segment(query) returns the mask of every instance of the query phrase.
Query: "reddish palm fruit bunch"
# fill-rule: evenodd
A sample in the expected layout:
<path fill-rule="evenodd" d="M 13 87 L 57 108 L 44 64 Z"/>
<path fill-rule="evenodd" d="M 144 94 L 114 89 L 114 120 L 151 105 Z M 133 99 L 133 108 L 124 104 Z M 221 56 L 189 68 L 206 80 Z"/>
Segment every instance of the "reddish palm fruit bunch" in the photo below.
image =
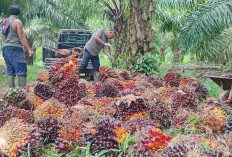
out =
<path fill-rule="evenodd" d="M 228 131 L 232 131 L 232 116 L 231 114 L 229 118 L 228 118 L 226 126 Z"/>
<path fill-rule="evenodd" d="M 178 143 L 176 144 L 175 145 L 166 147 L 162 152 L 160 156 L 165 157 L 186 157 L 188 152 L 187 148 L 186 147 L 186 146 L 181 143 L 180 144 Z"/>
<path fill-rule="evenodd" d="M 126 128 L 131 135 L 136 134 L 134 133 L 142 129 L 143 128 L 150 126 L 150 127 L 154 127 L 154 122 L 152 121 L 148 118 L 143 118 L 135 117 L 137 118 L 132 118 L 129 120 L 124 122 L 125 125 L 123 125 L 127 127 Z"/>
<path fill-rule="evenodd" d="M 177 87 L 179 86 L 180 82 L 180 80 L 181 74 L 172 72 L 167 73 L 164 77 L 164 79 L 166 86 Z"/>
<path fill-rule="evenodd" d="M 106 118 L 108 119 L 100 119 L 94 123 L 94 125 L 92 128 L 90 133 L 86 133 L 85 136 L 85 144 L 87 144 L 91 143 L 91 149 L 90 149 L 92 154 L 98 153 L 102 151 L 102 150 L 119 149 L 119 143 L 120 143 L 122 139 L 121 135 L 123 135 L 124 137 L 125 130 L 121 125 L 121 124 L 113 120 Z M 119 152 L 110 151 L 104 155 L 110 157 L 114 157 L 119 155 Z"/>
<path fill-rule="evenodd" d="M 159 150 L 163 150 L 168 144 L 172 139 L 172 137 L 166 135 L 160 130 L 156 128 L 153 128 L 149 130 L 149 136 L 142 140 L 142 142 L 146 150 L 150 150 L 154 152 L 158 151 Z"/>
<path fill-rule="evenodd" d="M 227 105 L 219 99 L 215 98 L 213 98 L 209 97 L 209 98 L 202 103 L 205 104 L 205 106 L 212 107 L 221 108 L 227 115 L 231 115 L 232 113 L 232 106 Z"/>
<path fill-rule="evenodd" d="M 54 63 L 50 69 L 49 68 L 48 77 L 50 82 L 55 86 L 59 86 L 60 82 L 69 77 L 77 74 L 78 70 L 78 66 L 77 61 L 73 55 L 70 56 L 66 58 L 61 59 Z"/>
<path fill-rule="evenodd" d="M 73 145 L 73 146 L 77 145 L 83 141 L 82 138 L 82 134 L 81 136 L 82 130 L 82 125 L 79 119 L 68 119 L 70 120 L 66 121 L 60 131 L 55 143 L 55 150 L 59 153 L 69 153 L 75 149 L 71 146 Z"/>
<path fill-rule="evenodd" d="M 108 83 L 112 84 L 116 86 L 117 86 L 118 90 L 120 91 L 124 90 L 123 83 L 123 82 L 117 79 L 113 78 L 108 78 L 108 80 L 107 78 L 105 82 Z"/>
<path fill-rule="evenodd" d="M 35 123 L 38 128 L 40 129 L 41 137 L 42 137 L 45 144 L 51 143 L 55 142 L 56 137 L 57 137 L 62 126 L 62 123 L 60 119 L 59 119 L 55 116 L 48 116 L 50 117 L 46 117 L 41 119 Z"/>
<path fill-rule="evenodd" d="M 62 67 L 67 63 L 68 63 L 69 59 L 67 58 L 63 58 L 61 59 L 60 59 L 52 65 L 48 72 L 48 78 L 50 82 L 54 85 L 58 85 L 63 79 L 64 73 L 65 75 L 65 71 Z"/>
<path fill-rule="evenodd" d="M 25 107 L 26 104 L 27 106 L 26 97 L 24 91 L 19 89 L 12 89 L 14 90 L 10 90 L 7 94 L 5 94 L 3 98 L 4 102 L 7 102 L 7 105 L 9 105 L 21 108 Z"/>
<path fill-rule="evenodd" d="M 85 84 L 78 85 L 78 77 L 76 76 L 72 76 L 62 82 L 58 90 L 57 95 L 59 100 L 69 106 L 73 106 L 73 105 L 77 104 L 78 101 L 82 98 L 86 96 L 86 89 Z"/>
<path fill-rule="evenodd" d="M 28 103 L 26 104 L 31 104 L 31 108 L 33 108 L 33 109 L 37 107 L 43 103 L 44 103 L 44 100 L 39 97 L 36 95 L 35 95 L 34 91 L 34 87 L 28 87 L 26 91 L 26 99 Z"/>
<path fill-rule="evenodd" d="M 176 113 L 172 118 L 172 122 L 173 126 L 174 126 L 179 129 L 180 128 L 184 125 L 183 124 L 187 122 L 188 118 L 192 115 L 190 110 L 188 110 L 184 108 L 181 108 L 177 110 Z"/>
<path fill-rule="evenodd" d="M 42 83 L 38 83 L 34 89 L 34 91 L 35 95 L 39 97 L 44 100 L 47 100 L 53 97 L 54 93 L 50 87 L 51 86 L 49 86 L 46 84 Z"/>
<path fill-rule="evenodd" d="M 185 86 L 189 87 L 194 90 L 199 98 L 204 98 L 205 100 L 206 96 L 207 98 L 208 92 L 207 88 L 198 81 L 196 79 L 188 77 L 185 77 L 181 80 L 180 85 L 181 86 Z"/>
<path fill-rule="evenodd" d="M 37 80 L 40 82 L 48 83 L 49 82 L 48 77 L 48 71 L 42 71 L 44 72 L 40 72 L 37 76 Z"/>
<path fill-rule="evenodd" d="M 106 79 L 111 78 L 119 79 L 120 81 L 120 77 L 113 69 L 106 67 L 100 67 L 99 69 L 100 73 L 99 74 L 99 78 L 101 82 L 104 82 Z"/>
<path fill-rule="evenodd" d="M 94 101 L 93 101 L 95 105 L 95 109 L 97 112 L 98 113 L 101 115 L 111 115 L 115 114 L 115 109 L 110 106 L 114 101 L 114 99 L 107 97 L 109 98 L 102 98 L 94 99 Z"/>
<path fill-rule="evenodd" d="M 222 109 L 218 108 L 203 107 L 200 109 L 200 113 L 201 113 L 199 118 L 201 119 L 204 125 L 205 126 L 210 127 L 208 128 L 212 129 L 213 133 L 218 134 L 222 132 L 226 129 L 226 115 L 224 111 Z"/>
<path fill-rule="evenodd" d="M 119 92 L 117 86 L 113 84 L 105 82 L 103 83 L 102 84 L 100 88 L 96 90 L 96 95 L 94 96 L 99 97 L 105 97 L 103 96 L 107 97 L 111 97 L 113 98 L 117 97 Z"/>
<path fill-rule="evenodd" d="M 12 119 L 6 122 L 5 125 L 0 128 L 0 136 L 1 142 L 0 149 L 6 156 L 17 157 L 24 154 L 28 150 L 28 146 L 30 143 L 30 154 L 28 155 L 35 156 L 35 153 L 39 146 L 41 146 L 41 140 L 40 135 L 38 132 L 38 128 L 37 128 L 33 125 L 29 125 L 29 124 L 20 119 L 14 118 L 12 118 Z"/>
<path fill-rule="evenodd" d="M 120 92 L 118 96 L 121 97 L 129 95 L 132 95 L 139 96 L 138 93 L 137 94 L 134 90 L 127 89 L 120 91 Z"/>
<path fill-rule="evenodd" d="M 153 121 L 154 119 L 154 121 L 156 125 L 156 127 L 162 128 L 166 128 L 170 126 L 171 124 L 170 114 L 171 115 L 169 108 L 164 104 L 163 100 L 159 99 L 157 100 L 156 100 L 151 109 L 150 116 Z"/>
<path fill-rule="evenodd" d="M 121 70 L 117 70 L 117 72 L 121 78 L 123 78 L 125 80 L 131 80 L 132 78 L 129 71 L 128 71 L 124 69 L 119 69 Z"/>
<path fill-rule="evenodd" d="M 12 118 L 14 117 L 18 117 L 17 118 L 25 120 L 26 122 L 30 122 L 30 111 L 22 109 L 20 109 L 12 107 L 8 107 L 6 108 L 2 111 L 0 113 L 0 119 L 1 119 L 0 123 L 0 127 L 4 125 L 5 123 L 6 122 Z"/>
<path fill-rule="evenodd" d="M 33 117 L 35 121 L 38 121 L 46 117 L 53 116 L 55 116 L 59 118 L 63 118 L 64 113 L 65 114 L 67 107 L 66 109 L 66 105 L 53 98 L 51 99 L 50 99 L 46 101 L 35 109 L 33 112 Z"/>
<path fill-rule="evenodd" d="M 148 76 L 148 82 L 152 84 L 155 88 L 159 88 L 164 86 L 164 80 L 158 76 L 154 74 L 155 75 L 152 75 Z"/>
<path fill-rule="evenodd" d="M 145 80 L 148 78 L 146 76 L 141 73 L 137 72 L 136 72 L 132 74 L 132 80 L 137 81 L 135 80 L 142 81 L 140 80 Z"/>
<path fill-rule="evenodd" d="M 137 83 L 136 87 L 143 87 L 147 89 L 151 89 L 155 87 L 149 82 L 145 80 L 141 81 L 138 85 Z"/>
<path fill-rule="evenodd" d="M 182 107 L 191 109 L 196 110 L 197 106 L 197 99 L 198 101 L 196 94 L 192 91 L 190 91 L 192 90 L 185 87 L 182 88 L 178 89 L 177 90 L 174 95 L 173 93 L 172 99 L 172 103 L 171 105 L 173 114 L 175 114 L 175 113 L 178 109 Z"/>
<path fill-rule="evenodd" d="M 123 82 L 123 87 L 126 91 L 126 89 L 130 89 L 133 90 L 136 86 L 134 81 L 128 80 L 126 81 Z"/>
<path fill-rule="evenodd" d="M 137 114 L 138 116 L 142 116 L 150 110 L 150 107 L 147 100 L 146 100 L 142 97 L 131 95 L 127 95 L 127 96 L 119 98 L 116 100 L 113 106 L 116 111 L 115 115 L 114 116 L 119 119 L 124 120 L 130 119 L 133 115 Z"/>
<path fill-rule="evenodd" d="M 144 85 L 144 88 L 141 84 L 140 86 L 134 88 L 133 90 L 135 94 L 135 95 L 139 96 L 143 96 L 146 91 L 147 90 L 151 88 L 146 88 Z"/>

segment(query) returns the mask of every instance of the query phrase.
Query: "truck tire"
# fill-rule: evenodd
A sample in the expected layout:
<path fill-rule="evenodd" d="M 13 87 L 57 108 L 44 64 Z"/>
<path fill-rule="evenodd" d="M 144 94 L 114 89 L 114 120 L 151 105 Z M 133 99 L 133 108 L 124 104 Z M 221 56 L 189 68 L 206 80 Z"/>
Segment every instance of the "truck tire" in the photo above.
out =
<path fill-rule="evenodd" d="M 230 91 L 228 90 L 226 91 L 224 91 L 221 95 L 220 93 L 219 98 L 221 101 L 225 101 L 228 100 Z"/>

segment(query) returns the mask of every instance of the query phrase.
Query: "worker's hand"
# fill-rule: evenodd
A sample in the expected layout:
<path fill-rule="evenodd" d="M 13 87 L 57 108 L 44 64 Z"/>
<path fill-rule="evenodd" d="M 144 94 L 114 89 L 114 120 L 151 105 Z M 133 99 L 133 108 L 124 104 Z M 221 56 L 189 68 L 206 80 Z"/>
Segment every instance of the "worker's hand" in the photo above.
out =
<path fill-rule="evenodd" d="M 112 60 L 112 58 L 110 54 L 108 57 L 111 62 Z"/>
<path fill-rule="evenodd" d="M 31 50 L 27 51 L 29 52 L 29 57 L 32 57 L 34 54 L 35 53 Z"/>
<path fill-rule="evenodd" d="M 111 44 L 107 43 L 103 44 L 107 47 L 110 47 L 111 49 Z"/>

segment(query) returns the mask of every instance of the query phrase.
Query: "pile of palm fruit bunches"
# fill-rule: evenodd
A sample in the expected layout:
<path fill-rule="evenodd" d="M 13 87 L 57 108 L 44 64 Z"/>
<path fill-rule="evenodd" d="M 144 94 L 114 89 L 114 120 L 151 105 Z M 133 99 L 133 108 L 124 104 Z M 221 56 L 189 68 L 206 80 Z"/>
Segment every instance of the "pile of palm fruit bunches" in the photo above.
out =
<path fill-rule="evenodd" d="M 72 153 L 75 149 L 71 146 L 78 146 L 83 149 L 90 144 L 90 152 L 94 155 L 104 150 L 108 150 L 104 155 L 108 157 L 115 157 L 122 153 L 119 151 L 127 141 L 128 146 L 123 153 L 123 156 L 129 155 L 137 157 L 155 156 L 159 157 L 191 157 L 195 156 L 202 157 L 218 157 L 231 156 L 232 152 L 232 139 L 231 135 L 232 127 L 232 107 L 222 102 L 218 99 L 208 97 L 208 91 L 204 85 L 194 78 L 186 77 L 182 77 L 180 73 L 169 72 L 162 78 L 156 75 L 146 76 L 140 73 L 136 73 L 130 74 L 127 70 L 121 69 L 116 70 L 106 67 L 100 67 L 99 82 L 88 82 L 84 79 L 78 78 L 78 63 L 73 55 L 63 58 L 54 63 L 49 70 L 39 73 L 37 78 L 38 82 L 27 85 L 23 90 L 11 90 L 3 96 L 3 103 L 1 104 L 0 121 L 0 156 L 17 157 L 24 154 L 30 146 L 30 156 L 36 156 L 38 153 L 38 149 L 49 144 L 54 145 L 50 148 L 57 153 Z M 130 143 L 127 139 L 133 139 Z"/>

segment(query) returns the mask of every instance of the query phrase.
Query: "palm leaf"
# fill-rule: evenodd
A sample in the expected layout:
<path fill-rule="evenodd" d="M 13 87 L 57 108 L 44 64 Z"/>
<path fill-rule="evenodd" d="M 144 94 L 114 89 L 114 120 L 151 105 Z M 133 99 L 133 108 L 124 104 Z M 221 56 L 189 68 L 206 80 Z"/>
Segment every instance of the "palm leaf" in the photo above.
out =
<path fill-rule="evenodd" d="M 202 8 L 197 11 L 190 13 L 190 14 L 187 18 L 186 22 L 182 26 L 180 34 L 180 40 L 183 47 L 187 50 L 197 50 L 198 47 L 199 49 L 200 44 L 209 39 L 213 36 L 219 33 L 226 28 L 230 27 L 232 23 L 232 4 L 231 0 L 217 0 L 215 1 L 211 1 L 206 5 L 201 5 Z"/>

